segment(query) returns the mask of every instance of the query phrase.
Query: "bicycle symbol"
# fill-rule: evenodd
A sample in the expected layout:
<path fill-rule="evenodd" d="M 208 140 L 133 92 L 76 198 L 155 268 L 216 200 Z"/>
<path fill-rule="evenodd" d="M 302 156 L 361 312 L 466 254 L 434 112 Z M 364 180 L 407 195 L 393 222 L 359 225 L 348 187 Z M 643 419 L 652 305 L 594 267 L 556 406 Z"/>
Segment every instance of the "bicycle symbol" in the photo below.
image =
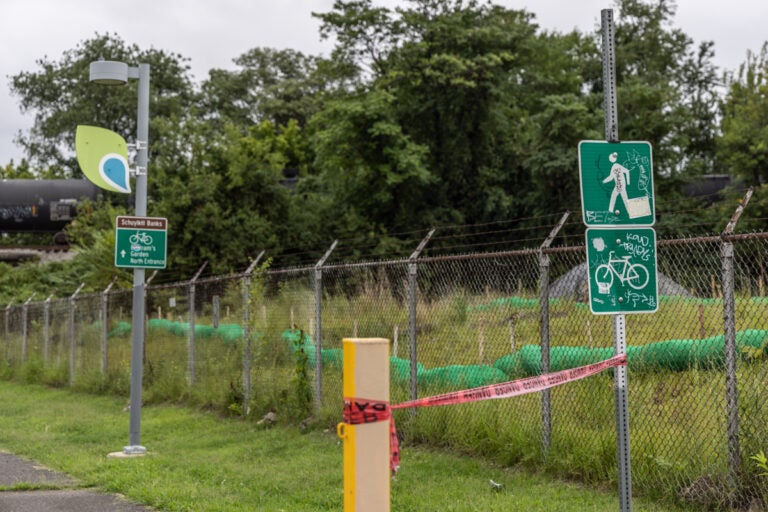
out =
<path fill-rule="evenodd" d="M 137 232 L 130 236 L 129 241 L 132 244 L 141 244 L 147 246 L 151 245 L 153 241 L 152 237 L 145 232 Z"/>
<path fill-rule="evenodd" d="M 610 251 L 608 262 L 598 266 L 595 272 L 595 280 L 598 286 L 598 292 L 602 294 L 608 294 L 614 281 L 614 276 L 618 278 L 621 284 L 626 284 L 636 290 L 641 290 L 648 284 L 649 278 L 649 271 L 642 265 L 638 263 L 634 264 L 630 263 L 631 256 L 626 256 L 619 258 L 614 258 L 614 251 Z"/>

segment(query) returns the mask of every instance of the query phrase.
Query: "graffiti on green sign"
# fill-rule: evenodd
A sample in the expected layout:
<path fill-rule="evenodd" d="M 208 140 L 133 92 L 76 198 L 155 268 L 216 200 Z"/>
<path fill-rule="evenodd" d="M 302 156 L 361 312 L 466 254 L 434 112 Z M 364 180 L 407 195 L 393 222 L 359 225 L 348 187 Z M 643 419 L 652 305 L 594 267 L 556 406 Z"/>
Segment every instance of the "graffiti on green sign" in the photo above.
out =
<path fill-rule="evenodd" d="M 653 186 L 651 149 L 649 144 L 644 142 L 610 143 L 594 141 L 582 141 L 579 146 L 579 153 L 584 221 L 588 226 L 624 224 L 653 225 Z"/>
<path fill-rule="evenodd" d="M 596 229 L 592 228 L 587 231 L 587 244 L 591 309 L 597 313 L 620 312 L 652 312 L 658 308 L 656 270 L 655 235 L 651 228 L 637 228 L 629 230 L 615 229 Z"/>

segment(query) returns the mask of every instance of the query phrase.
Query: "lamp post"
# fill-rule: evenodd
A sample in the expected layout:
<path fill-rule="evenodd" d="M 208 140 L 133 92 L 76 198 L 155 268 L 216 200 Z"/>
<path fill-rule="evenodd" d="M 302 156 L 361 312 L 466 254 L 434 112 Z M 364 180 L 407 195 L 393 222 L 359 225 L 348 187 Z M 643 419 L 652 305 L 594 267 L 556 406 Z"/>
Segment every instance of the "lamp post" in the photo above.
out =
<path fill-rule="evenodd" d="M 126 63 L 100 60 L 90 63 L 89 78 L 92 82 L 107 85 L 122 85 L 128 82 L 129 78 L 138 79 L 138 99 L 136 148 L 135 213 L 136 217 L 145 217 L 147 205 L 147 173 L 149 117 L 149 92 L 150 64 L 140 64 L 136 67 L 129 67 Z M 144 455 L 147 449 L 140 444 L 140 432 L 144 331 L 145 301 L 144 283 L 145 268 L 134 268 L 132 310 L 131 378 L 130 393 L 130 444 L 123 449 L 124 455 Z"/>

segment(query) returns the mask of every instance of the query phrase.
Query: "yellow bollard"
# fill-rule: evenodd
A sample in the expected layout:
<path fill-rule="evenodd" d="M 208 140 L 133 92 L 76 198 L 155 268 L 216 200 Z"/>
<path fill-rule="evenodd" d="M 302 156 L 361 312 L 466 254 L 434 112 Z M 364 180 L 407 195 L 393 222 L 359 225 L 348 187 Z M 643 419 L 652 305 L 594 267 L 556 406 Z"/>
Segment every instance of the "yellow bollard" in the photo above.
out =
<path fill-rule="evenodd" d="M 344 449 L 344 512 L 390 512 L 390 440 L 389 421 L 373 421 L 354 425 L 340 422 L 337 429 L 339 437 L 343 439 Z M 343 393 L 345 400 L 352 400 L 348 405 L 356 412 L 360 412 L 364 418 L 373 416 L 373 404 L 389 403 L 389 340 L 381 338 L 344 338 L 343 343 Z"/>

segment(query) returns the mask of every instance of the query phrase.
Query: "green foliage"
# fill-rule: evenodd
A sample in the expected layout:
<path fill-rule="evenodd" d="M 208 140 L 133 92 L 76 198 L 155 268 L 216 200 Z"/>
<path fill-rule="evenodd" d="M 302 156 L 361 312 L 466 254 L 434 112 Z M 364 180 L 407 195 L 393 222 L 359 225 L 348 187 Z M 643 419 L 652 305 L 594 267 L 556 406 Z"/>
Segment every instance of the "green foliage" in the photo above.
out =
<path fill-rule="evenodd" d="M 192 119 L 164 121 L 160 130 L 168 145 L 177 149 L 156 157 L 151 196 L 162 198 L 153 209 L 156 214 L 169 219 L 169 265 L 180 271 L 189 271 L 205 260 L 209 261 L 213 272 L 221 273 L 238 270 L 263 249 L 272 254 L 281 253 L 294 225 L 291 192 L 281 184 L 283 167 L 291 165 L 301 168 L 306 164 L 299 127 L 294 121 L 280 128 L 267 121 L 243 129 L 230 123 L 216 132 L 209 121 Z"/>
<path fill-rule="evenodd" d="M 88 82 L 88 63 L 100 58 L 152 65 L 148 214 L 169 218 L 168 268 L 185 277 L 207 260 L 213 273 L 238 271 L 262 249 L 286 265 L 306 263 L 338 237 L 353 247 L 351 258 L 407 254 L 413 247 L 413 233 L 431 226 L 480 225 L 505 221 L 512 228 L 542 223 L 541 217 L 579 209 L 576 146 L 581 139 L 603 139 L 603 87 L 598 33 L 542 31 L 531 13 L 473 0 L 411 0 L 396 8 L 379 7 L 373 0 L 335 1 L 329 12 L 314 15 L 321 21 L 320 37 L 336 40 L 331 60 L 287 50 L 253 48 L 234 59 L 236 70 L 215 70 L 196 88 L 183 56 L 126 43 L 115 35 L 96 35 L 56 59 L 42 58 L 38 70 L 13 75 L 11 87 L 24 111 L 35 115 L 35 125 L 19 138 L 28 159 L 0 168 L 2 178 L 79 176 L 73 154 L 75 126 L 83 123 L 110 128 L 130 139 L 135 130 L 136 81 L 125 87 L 107 88 Z M 649 140 L 653 145 L 660 234 L 698 234 L 715 230 L 723 210 L 683 198 L 679 187 L 702 174 L 725 171 L 755 185 L 766 181 L 766 50 L 749 57 L 737 76 L 729 76 L 722 112 L 722 134 L 716 141 L 719 74 L 712 61 L 714 46 L 708 41 L 698 45 L 673 23 L 675 3 L 619 0 L 616 27 L 617 72 L 620 135 L 623 140 Z M 97 288 L 110 281 L 111 224 L 116 213 L 131 210 L 115 198 L 112 205 L 93 206 L 98 221 L 87 220 L 69 228 L 83 259 L 84 276 Z M 40 240 L 31 234 L 4 238 L 11 245 L 29 244 Z M 286 188 L 283 170 L 297 170 L 300 183 Z M 482 242 L 509 241 L 508 230 Z M 751 208 L 762 212 L 764 200 L 757 193 Z M 729 196 L 723 204 L 729 218 L 732 208 Z M 759 220 L 742 225 L 763 228 Z M 432 247 L 451 242 L 433 240 Z"/>
<path fill-rule="evenodd" d="M 768 458 L 765 454 L 763 450 L 760 450 L 760 452 L 750 457 L 751 460 L 755 461 L 755 465 L 758 469 L 763 472 L 758 475 L 763 476 L 768 476 Z"/>
<path fill-rule="evenodd" d="M 299 335 L 293 343 L 297 346 L 294 352 L 294 357 L 295 363 L 292 384 L 294 391 L 294 406 L 297 414 L 305 418 L 311 415 L 313 404 L 313 395 L 311 382 L 309 376 L 309 359 L 308 355 L 304 349 L 303 341 L 305 335 L 303 331 L 299 331 Z"/>
<path fill-rule="evenodd" d="M 150 98 L 153 119 L 168 117 L 189 108 L 192 97 L 192 86 L 183 57 L 156 49 L 142 50 L 136 45 L 128 45 L 116 35 L 97 35 L 64 53 L 57 62 L 45 57 L 37 61 L 40 70 L 20 73 L 11 78 L 10 91 L 20 98 L 21 111 L 35 114 L 35 124 L 29 131 L 21 134 L 17 141 L 25 151 L 27 158 L 36 166 L 49 169 L 50 177 L 76 177 L 81 175 L 74 156 L 74 139 L 77 124 L 85 124 L 109 128 L 129 139 L 136 133 L 136 81 L 130 81 L 126 87 L 106 87 L 89 82 L 88 71 L 90 62 L 100 59 L 122 61 L 134 66 L 142 62 L 151 66 Z M 150 126 L 150 142 L 155 140 L 156 131 Z"/>
<path fill-rule="evenodd" d="M 374 246 L 374 254 L 389 245 L 388 231 L 406 231 L 416 223 L 430 221 L 430 213 L 420 199 L 428 196 L 433 180 L 424 164 L 427 149 L 415 143 L 406 135 L 394 116 L 396 98 L 384 90 L 377 90 L 354 99 L 350 98 L 329 104 L 327 108 L 313 119 L 313 143 L 324 189 L 332 199 L 325 209 L 319 213 L 331 223 L 325 230 L 338 236 L 352 239 L 354 245 Z"/>
<path fill-rule="evenodd" d="M 0 166 L 0 179 L 30 179 L 35 177 L 35 174 L 33 173 L 27 160 L 25 158 L 16 166 L 13 161 L 4 166 Z"/>
<path fill-rule="evenodd" d="M 758 54 L 748 53 L 747 60 L 740 68 L 737 74 L 728 76 L 728 90 L 723 104 L 722 135 L 718 141 L 719 155 L 725 168 L 731 175 L 741 177 L 749 185 L 758 185 L 768 181 L 768 43 L 765 43 Z"/>
<path fill-rule="evenodd" d="M 714 170 L 714 137 L 716 130 L 716 115 L 718 75 L 713 63 L 713 44 L 707 41 L 696 48 L 691 38 L 681 30 L 671 26 L 676 4 L 668 1 L 645 3 L 640 0 L 623 0 L 618 2 L 619 18 L 616 28 L 616 70 L 618 86 L 619 132 L 621 140 L 646 140 L 652 142 L 656 192 L 659 204 L 668 196 L 672 202 L 679 187 L 679 175 L 696 175 Z"/>
<path fill-rule="evenodd" d="M 209 72 L 209 77 L 202 86 L 201 108 L 239 126 L 246 126 L 268 121 L 277 126 L 286 126 L 292 121 L 304 126 L 312 115 L 321 109 L 324 97 L 334 84 L 333 77 L 324 72 L 324 59 L 288 49 L 254 48 L 233 60 L 238 69 L 234 71 L 214 69 Z M 238 97 L 237 103 L 231 100 Z"/>
<path fill-rule="evenodd" d="M 117 277 L 116 286 L 127 288 L 132 285 L 132 277 L 128 271 L 114 267 L 115 245 L 115 220 L 118 215 L 127 215 L 126 208 L 119 206 L 115 206 L 106 202 L 93 203 L 86 201 L 78 205 L 78 215 L 65 229 L 72 248 L 78 255 L 78 261 L 85 269 L 81 279 L 94 289 L 103 290 Z"/>
<path fill-rule="evenodd" d="M 5 263 L 0 263 L 0 304 L 7 304 L 12 302 L 17 305 L 34 296 L 38 300 L 43 300 L 50 295 L 58 298 L 67 297 L 73 293 L 83 281 L 83 276 L 90 271 L 85 260 L 76 258 L 68 262 L 55 262 L 41 265 L 36 262 L 29 262 L 20 264 L 13 267 Z M 87 282 L 84 292 L 104 289 Z"/>

